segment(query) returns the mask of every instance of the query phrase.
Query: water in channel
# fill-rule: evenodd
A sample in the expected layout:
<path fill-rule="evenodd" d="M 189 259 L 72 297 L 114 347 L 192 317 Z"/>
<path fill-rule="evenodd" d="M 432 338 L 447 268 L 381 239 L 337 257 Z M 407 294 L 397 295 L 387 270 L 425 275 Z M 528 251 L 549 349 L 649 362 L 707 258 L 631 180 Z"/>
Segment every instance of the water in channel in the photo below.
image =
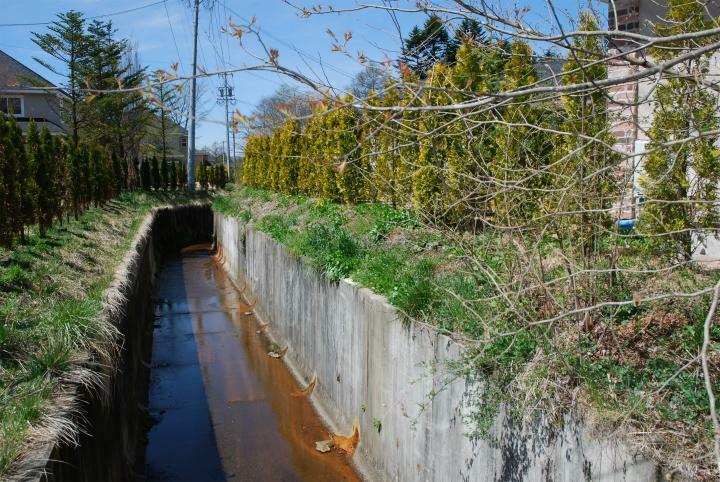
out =
<path fill-rule="evenodd" d="M 155 295 L 156 311 L 149 397 L 149 410 L 154 423 L 147 434 L 145 476 L 148 481 L 172 480 L 215 481 L 219 480 L 266 481 L 330 481 L 359 480 L 345 456 L 337 452 L 322 454 L 314 449 L 315 441 L 328 439 L 328 432 L 307 399 L 289 396 L 296 387 L 295 380 L 281 360 L 269 357 L 270 343 L 258 330 L 258 321 L 251 315 L 244 315 L 249 306 L 206 248 L 167 258 L 160 273 Z"/>

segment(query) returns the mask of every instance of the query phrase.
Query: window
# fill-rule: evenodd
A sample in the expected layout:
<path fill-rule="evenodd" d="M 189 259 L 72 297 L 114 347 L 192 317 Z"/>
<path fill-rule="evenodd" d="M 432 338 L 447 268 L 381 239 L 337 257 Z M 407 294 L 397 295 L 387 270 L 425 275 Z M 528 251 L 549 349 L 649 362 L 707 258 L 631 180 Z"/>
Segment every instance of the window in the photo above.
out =
<path fill-rule="evenodd" d="M 188 142 L 188 137 L 186 136 L 182 136 L 181 134 L 180 139 L 180 144 L 181 148 L 187 148 Z"/>
<path fill-rule="evenodd" d="M 21 97 L 0 97 L 0 112 L 7 114 L 18 116 L 23 115 L 23 105 Z"/>

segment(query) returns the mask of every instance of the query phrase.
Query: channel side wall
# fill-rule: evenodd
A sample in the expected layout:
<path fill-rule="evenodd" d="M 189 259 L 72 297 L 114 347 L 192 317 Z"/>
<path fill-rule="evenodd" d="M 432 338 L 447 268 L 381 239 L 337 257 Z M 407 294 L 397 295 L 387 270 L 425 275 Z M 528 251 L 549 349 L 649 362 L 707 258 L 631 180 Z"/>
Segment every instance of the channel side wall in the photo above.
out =
<path fill-rule="evenodd" d="M 34 447 L 15 467 L 11 481 L 121 481 L 142 479 L 145 443 L 144 436 L 149 424 L 146 408 L 149 378 L 149 362 L 151 358 L 154 305 L 151 297 L 157 273 L 165 253 L 175 251 L 185 245 L 211 241 L 213 217 L 210 204 L 193 204 L 184 206 L 156 208 L 146 217 L 116 273 L 112 286 L 105 292 L 101 323 L 112 325 L 119 335 L 115 341 L 117 357 L 101 366 L 102 385 L 88 389 L 69 380 L 59 390 L 62 405 L 48 415 L 65 424 L 65 433 L 50 433 L 47 439 L 30 441 Z M 74 442 L 67 440 L 68 430 L 74 428 L 76 435 Z M 87 363 L 98 363 L 91 353 Z"/>
<path fill-rule="evenodd" d="M 318 383 L 311 400 L 332 429 L 349 434 L 355 416 L 359 418 L 362 437 L 353 461 L 366 479 L 396 481 L 636 481 L 659 480 L 663 473 L 654 463 L 629 450 L 621 441 L 594 430 L 582 415 L 568 413 L 562 428 L 551 428 L 540 419 L 519 423 L 503 413 L 498 415 L 488 437 L 472 439 L 466 435 L 472 428 L 466 416 L 482 388 L 478 380 L 449 377 L 443 367 L 462 356 L 461 347 L 447 336 L 419 323 L 404 323 L 385 298 L 348 280 L 333 283 L 323 278 L 302 259 L 292 256 L 272 238 L 235 218 L 215 213 L 215 238 L 222 251 L 225 268 L 250 301 L 256 298 L 255 314 L 264 322 L 270 322 L 270 335 L 281 346 L 290 346 L 285 360 L 297 376 L 307 381 L 317 371 Z"/>

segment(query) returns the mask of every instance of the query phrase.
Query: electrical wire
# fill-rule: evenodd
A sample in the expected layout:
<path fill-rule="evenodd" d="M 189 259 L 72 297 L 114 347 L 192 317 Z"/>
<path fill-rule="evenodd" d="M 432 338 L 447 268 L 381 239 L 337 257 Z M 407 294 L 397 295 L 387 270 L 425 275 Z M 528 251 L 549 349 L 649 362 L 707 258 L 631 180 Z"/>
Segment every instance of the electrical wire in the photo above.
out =
<path fill-rule="evenodd" d="M 293 44 L 268 32 L 263 32 L 263 34 L 296 52 L 300 56 L 319 65 L 324 68 L 327 68 L 347 78 L 352 79 L 355 75 L 334 66 L 321 61 L 313 55 L 300 49 Z M 248 19 L 227 5 L 222 1 L 218 0 L 218 3 L 231 13 L 240 19 L 245 22 L 250 23 Z"/>
<path fill-rule="evenodd" d="M 164 7 L 170 30 L 172 38 L 178 58 L 178 62 L 180 65 L 180 69 L 184 76 L 184 67 L 174 31 L 172 23 L 168 9 L 166 1 L 163 1 Z"/>
<path fill-rule="evenodd" d="M 152 7 L 161 4 L 165 4 L 168 0 L 161 0 L 142 6 L 120 11 L 111 13 L 86 17 L 87 20 L 91 20 L 101 18 L 114 16 L 133 12 Z M 0 24 L 0 27 L 13 27 L 36 26 L 52 25 L 55 21 L 49 21 L 47 22 L 21 23 L 14 23 Z"/>

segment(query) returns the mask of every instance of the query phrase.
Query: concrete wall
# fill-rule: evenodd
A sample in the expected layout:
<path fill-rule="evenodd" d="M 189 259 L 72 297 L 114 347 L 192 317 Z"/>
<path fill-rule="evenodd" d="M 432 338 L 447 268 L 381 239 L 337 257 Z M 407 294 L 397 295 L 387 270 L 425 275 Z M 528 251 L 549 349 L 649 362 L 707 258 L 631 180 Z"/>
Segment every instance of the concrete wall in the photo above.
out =
<path fill-rule="evenodd" d="M 362 436 L 354 461 L 369 480 L 426 481 L 575 481 L 579 480 L 624 481 L 657 480 L 661 474 L 655 464 L 631 452 L 616 440 L 605 438 L 589 428 L 581 416 L 568 414 L 563 429 L 552 430 L 540 420 L 519 425 L 509 417 L 498 416 L 489 438 L 473 440 L 466 436 L 471 427 L 464 416 L 481 389 L 481 384 L 469 379 L 449 379 L 443 365 L 461 356 L 461 348 L 449 338 L 428 327 L 400 322 L 394 308 L 382 297 L 347 280 L 336 283 L 329 282 L 299 259 L 293 257 L 268 236 L 234 219 L 215 213 L 216 240 L 222 246 L 226 269 L 240 287 L 246 285 L 246 297 L 257 297 L 256 314 L 263 321 L 272 323 L 270 334 L 280 346 L 290 345 L 286 360 L 295 373 L 307 380 L 317 371 L 319 383 L 312 395 L 313 402 L 332 428 L 343 433 L 349 432 L 354 418 L 359 416 Z"/>

